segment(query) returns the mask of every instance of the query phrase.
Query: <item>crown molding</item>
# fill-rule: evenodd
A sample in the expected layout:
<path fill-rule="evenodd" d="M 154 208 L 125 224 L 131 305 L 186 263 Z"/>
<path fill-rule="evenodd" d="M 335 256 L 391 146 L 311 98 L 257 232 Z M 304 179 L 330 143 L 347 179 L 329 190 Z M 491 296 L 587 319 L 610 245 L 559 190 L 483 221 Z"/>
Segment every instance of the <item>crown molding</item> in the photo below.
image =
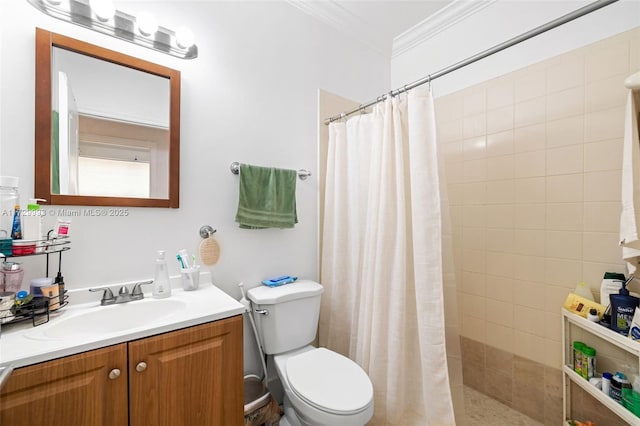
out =
<path fill-rule="evenodd" d="M 341 31 L 353 39 L 357 40 L 385 57 L 389 57 L 389 51 L 391 48 L 391 41 L 384 40 L 370 25 L 335 1 L 331 0 L 321 1 L 289 0 L 285 0 L 290 4 L 307 14 Z M 386 49 L 382 47 L 386 45 Z"/>
<path fill-rule="evenodd" d="M 464 20 L 495 2 L 497 0 L 456 0 L 393 39 L 392 58 L 401 54 L 463 20 Z"/>

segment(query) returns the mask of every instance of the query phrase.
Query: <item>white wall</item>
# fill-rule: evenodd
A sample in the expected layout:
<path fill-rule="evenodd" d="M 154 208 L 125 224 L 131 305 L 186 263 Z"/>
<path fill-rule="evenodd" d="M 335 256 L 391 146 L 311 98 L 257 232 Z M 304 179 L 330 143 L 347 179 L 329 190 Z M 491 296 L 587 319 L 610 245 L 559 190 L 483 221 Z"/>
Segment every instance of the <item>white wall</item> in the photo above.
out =
<path fill-rule="evenodd" d="M 588 4 L 591 0 L 552 1 L 506 0 L 497 0 L 466 19 L 434 35 L 407 51 L 394 57 L 391 62 L 391 85 L 395 89 L 434 73 Z M 636 0 L 621 0 L 599 10 L 468 66 L 433 81 L 434 94 L 437 98 L 526 66 L 625 31 L 640 25 L 640 2 Z"/>
<path fill-rule="evenodd" d="M 0 38 L 4 40 L 0 52 L 0 174 L 19 176 L 23 203 L 33 194 L 34 74 L 34 27 L 40 27 L 180 70 L 182 74 L 180 209 L 130 209 L 127 217 L 74 217 L 72 225 L 72 250 L 64 254 L 62 265 L 68 288 L 80 288 L 152 277 L 156 249 L 166 249 L 170 255 L 183 247 L 195 252 L 200 241 L 198 230 L 204 223 L 215 227 L 222 251 L 219 263 L 211 269 L 214 283 L 234 297 L 240 298 L 236 283 L 243 281 L 250 289 L 266 277 L 287 274 L 313 279 L 317 278 L 317 108 L 317 89 L 321 88 L 359 100 L 370 98 L 389 88 L 389 60 L 355 42 L 349 41 L 332 28 L 317 21 L 284 2 L 203 2 L 171 1 L 117 2 L 117 7 L 130 14 L 144 8 L 154 13 L 161 25 L 174 28 L 183 25 L 190 27 L 198 39 L 199 57 L 194 60 L 181 60 L 64 22 L 46 16 L 23 0 L 0 1 Z M 298 181 L 297 198 L 299 224 L 292 230 L 240 230 L 234 221 L 238 194 L 238 176 L 229 173 L 229 164 L 234 161 L 286 168 L 306 168 L 315 173 L 309 180 Z M 24 259 L 30 277 L 44 274 L 44 259 Z M 46 219 L 49 225 L 54 224 L 57 211 L 54 207 Z M 178 274 L 178 265 L 170 263 L 170 273 Z"/>
<path fill-rule="evenodd" d="M 3 43 L 0 55 L 2 62 L 0 140 L 3 155 L 0 164 L 1 174 L 19 176 L 23 200 L 31 195 L 33 186 L 34 31 L 36 26 L 81 39 L 180 70 L 182 74 L 181 181 L 181 209 L 130 209 L 128 217 L 76 217 L 72 224 L 73 249 L 64 255 L 64 271 L 70 289 L 148 277 L 152 274 L 155 250 L 164 248 L 172 253 L 183 247 L 195 250 L 199 242 L 198 229 L 208 223 L 219 231 L 216 235 L 222 246 L 222 259 L 212 270 L 215 283 L 237 295 L 235 283 L 242 280 L 250 288 L 263 278 L 284 273 L 316 278 L 317 180 L 298 181 L 298 214 L 300 222 L 294 230 L 239 230 L 234 221 L 237 198 L 238 177 L 230 173 L 229 164 L 234 161 L 289 168 L 316 169 L 317 89 L 322 88 L 361 100 L 370 97 L 389 86 L 389 63 L 384 58 L 362 46 L 344 39 L 340 34 L 283 2 L 117 2 L 118 7 L 126 12 L 135 12 L 142 7 L 154 13 L 161 25 L 172 27 L 188 25 L 197 36 L 199 56 L 196 60 L 181 60 L 78 27 L 46 16 L 23 0 L 0 5 L 0 35 L 12 43 Z M 179 270 L 172 264 L 173 274 Z"/>

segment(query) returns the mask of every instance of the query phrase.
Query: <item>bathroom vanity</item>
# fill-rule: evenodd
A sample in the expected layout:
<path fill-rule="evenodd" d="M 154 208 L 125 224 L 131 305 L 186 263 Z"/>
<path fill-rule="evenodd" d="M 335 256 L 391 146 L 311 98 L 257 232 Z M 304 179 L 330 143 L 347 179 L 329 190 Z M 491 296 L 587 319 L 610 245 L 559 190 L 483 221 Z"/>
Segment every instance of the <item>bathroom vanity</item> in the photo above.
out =
<path fill-rule="evenodd" d="M 0 424 L 18 426 L 89 425 L 152 425 L 156 426 L 201 425 L 241 425 L 243 421 L 243 377 L 242 306 L 217 288 L 209 286 L 194 292 L 174 291 L 172 298 L 184 303 L 185 309 L 141 327 L 133 327 L 128 330 L 104 333 L 96 332 L 94 337 L 88 337 L 70 327 L 72 333 L 77 333 L 76 342 L 46 332 L 55 330 L 56 321 L 70 321 L 77 317 L 87 321 L 90 316 L 79 308 L 64 318 L 52 319 L 51 325 L 3 332 L 0 364 L 17 366 L 0 392 Z M 6 349 L 6 345 L 21 343 L 28 347 L 42 346 L 38 354 Z M 141 308 L 164 300 L 145 299 Z M 104 312 L 105 307 L 93 307 L 90 312 Z M 128 309 L 138 302 L 126 303 Z"/>

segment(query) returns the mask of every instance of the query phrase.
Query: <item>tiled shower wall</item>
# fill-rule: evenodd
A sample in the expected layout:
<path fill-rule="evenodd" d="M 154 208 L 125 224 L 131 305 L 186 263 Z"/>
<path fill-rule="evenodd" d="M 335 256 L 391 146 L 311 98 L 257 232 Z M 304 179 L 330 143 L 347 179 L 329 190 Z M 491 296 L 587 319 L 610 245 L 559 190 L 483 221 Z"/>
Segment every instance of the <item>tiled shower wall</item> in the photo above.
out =
<path fill-rule="evenodd" d="M 588 282 L 597 298 L 603 273 L 607 271 L 625 272 L 618 241 L 620 206 L 621 158 L 626 96 L 623 80 L 633 72 L 640 70 L 640 27 L 441 98 L 436 101 L 439 141 L 444 157 L 454 236 L 454 249 L 462 341 L 464 379 L 466 383 L 548 424 L 559 424 L 562 414 L 561 374 L 562 354 L 560 309 L 566 296 L 581 281 Z"/>

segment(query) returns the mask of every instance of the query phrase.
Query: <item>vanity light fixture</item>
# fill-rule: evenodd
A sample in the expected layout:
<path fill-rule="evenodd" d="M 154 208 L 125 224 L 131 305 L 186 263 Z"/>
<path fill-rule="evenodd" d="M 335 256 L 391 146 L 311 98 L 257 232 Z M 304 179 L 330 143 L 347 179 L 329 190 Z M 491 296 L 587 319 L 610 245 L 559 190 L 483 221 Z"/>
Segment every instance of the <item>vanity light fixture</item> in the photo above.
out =
<path fill-rule="evenodd" d="M 89 4 L 92 10 L 96 16 L 98 20 L 102 22 L 106 22 L 113 18 L 115 13 L 115 7 L 112 0 L 90 0 Z"/>
<path fill-rule="evenodd" d="M 115 9 L 112 0 L 60 0 L 26 0 L 33 6 L 44 13 L 55 18 L 91 29 L 129 42 L 184 59 L 192 59 L 198 57 L 198 49 L 194 42 L 194 37 L 191 30 L 180 28 L 177 32 L 158 25 L 156 20 L 149 13 L 140 13 L 137 17 Z"/>
<path fill-rule="evenodd" d="M 148 37 L 154 34 L 158 31 L 158 24 L 154 16 L 147 12 L 139 12 L 136 18 L 136 21 L 138 25 L 138 29 L 141 34 Z"/>

